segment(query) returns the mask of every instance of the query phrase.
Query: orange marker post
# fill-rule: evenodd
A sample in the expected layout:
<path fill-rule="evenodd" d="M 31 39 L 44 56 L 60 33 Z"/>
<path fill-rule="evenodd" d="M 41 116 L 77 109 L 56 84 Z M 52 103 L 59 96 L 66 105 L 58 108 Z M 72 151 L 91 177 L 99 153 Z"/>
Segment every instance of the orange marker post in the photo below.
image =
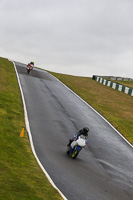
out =
<path fill-rule="evenodd" d="M 20 137 L 24 137 L 24 128 L 23 128 L 20 134 Z"/>

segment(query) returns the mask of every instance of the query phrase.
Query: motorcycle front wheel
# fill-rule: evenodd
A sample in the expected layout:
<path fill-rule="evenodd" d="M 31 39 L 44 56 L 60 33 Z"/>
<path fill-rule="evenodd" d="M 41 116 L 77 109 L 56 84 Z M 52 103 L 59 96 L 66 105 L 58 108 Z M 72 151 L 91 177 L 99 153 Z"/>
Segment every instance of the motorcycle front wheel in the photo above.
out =
<path fill-rule="evenodd" d="M 29 74 L 30 70 L 31 69 L 27 69 L 27 73 Z"/>
<path fill-rule="evenodd" d="M 77 157 L 80 151 L 80 149 L 76 148 L 73 152 L 71 157 L 74 159 Z"/>

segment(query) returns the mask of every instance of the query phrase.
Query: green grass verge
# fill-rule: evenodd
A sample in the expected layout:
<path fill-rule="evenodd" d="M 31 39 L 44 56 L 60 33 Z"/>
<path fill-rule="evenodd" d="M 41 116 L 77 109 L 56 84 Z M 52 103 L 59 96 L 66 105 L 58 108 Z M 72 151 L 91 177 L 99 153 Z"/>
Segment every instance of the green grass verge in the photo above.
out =
<path fill-rule="evenodd" d="M 133 97 L 103 85 L 97 82 L 91 78 L 74 76 L 55 73 L 53 72 L 48 72 L 52 74 L 76 93 L 89 104 L 108 120 L 132 145 L 133 143 Z"/>
<path fill-rule="evenodd" d="M 0 57 L 0 200 L 19 200 L 17 199 L 25 200 L 56 200 L 62 199 L 57 191 L 53 188 L 40 168 L 38 164 L 31 151 L 31 150 L 26 130 L 23 138 L 19 137 L 21 131 L 23 127 L 25 128 L 24 116 L 23 111 L 23 107 L 20 93 L 15 72 L 13 64 L 6 59 Z"/>
<path fill-rule="evenodd" d="M 133 81 L 114 81 L 117 83 L 124 85 L 128 87 L 133 88 Z"/>

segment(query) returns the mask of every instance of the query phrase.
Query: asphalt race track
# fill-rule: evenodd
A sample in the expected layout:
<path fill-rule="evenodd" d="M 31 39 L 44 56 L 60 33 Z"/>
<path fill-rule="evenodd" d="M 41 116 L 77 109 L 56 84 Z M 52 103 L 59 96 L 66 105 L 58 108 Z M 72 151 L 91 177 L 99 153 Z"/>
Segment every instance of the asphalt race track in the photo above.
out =
<path fill-rule="evenodd" d="M 48 73 L 39 69 L 35 69 L 28 74 L 26 72 L 25 65 L 15 62 L 23 91 L 27 109 L 33 141 L 36 153 L 40 161 L 56 185 L 58 187 L 68 200 L 133 200 L 133 148 L 99 115 L 95 111 L 68 89 L 54 77 Z M 66 146 L 70 137 L 72 137 L 77 130 L 82 128 L 87 125 L 90 129 L 88 146 L 82 150 L 76 159 L 74 160 L 66 154 Z"/>

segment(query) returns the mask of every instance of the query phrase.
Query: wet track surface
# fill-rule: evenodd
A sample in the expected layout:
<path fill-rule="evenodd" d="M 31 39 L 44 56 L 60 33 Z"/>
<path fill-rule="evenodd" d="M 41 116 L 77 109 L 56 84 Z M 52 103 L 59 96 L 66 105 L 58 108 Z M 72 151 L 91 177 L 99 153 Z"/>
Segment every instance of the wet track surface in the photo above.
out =
<path fill-rule="evenodd" d="M 41 70 L 35 69 L 28 74 L 26 72 L 25 65 L 16 62 L 16 65 L 23 91 L 27 109 L 34 146 L 38 157 L 44 167 L 56 185 L 66 197 L 68 200 L 133 200 L 133 149 L 117 132 L 100 116 L 90 107 L 86 104 L 72 92 L 69 90 L 55 78 L 47 72 Z M 79 156 L 74 160 L 69 157 L 66 153 L 66 144 L 68 143 L 68 139 L 73 136 L 76 131 L 87 125 L 90 129 L 88 146 L 80 152 Z"/>

